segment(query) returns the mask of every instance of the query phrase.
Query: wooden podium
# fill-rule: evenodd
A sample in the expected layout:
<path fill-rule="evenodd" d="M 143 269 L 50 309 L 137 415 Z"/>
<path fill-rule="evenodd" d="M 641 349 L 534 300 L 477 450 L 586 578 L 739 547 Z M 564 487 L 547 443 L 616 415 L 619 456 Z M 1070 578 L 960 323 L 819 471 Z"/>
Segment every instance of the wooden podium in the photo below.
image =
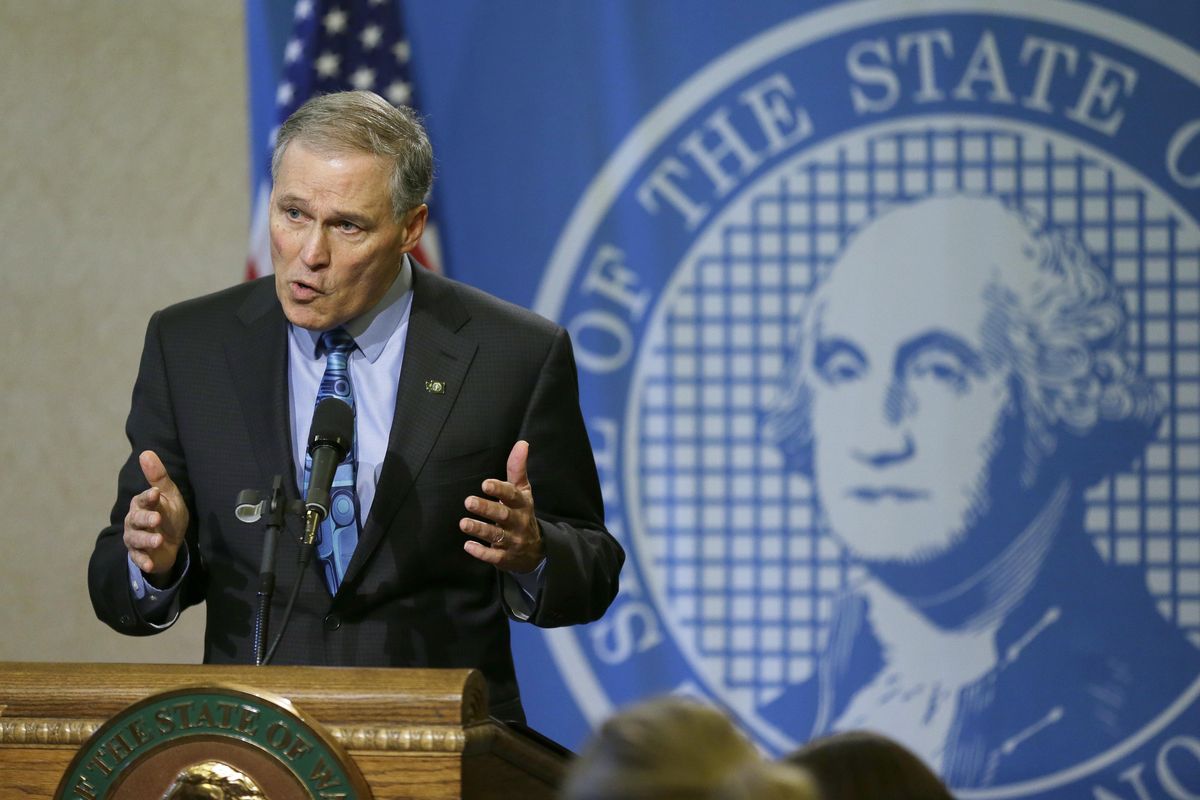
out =
<path fill-rule="evenodd" d="M 455 670 L 45 663 L 0 663 L 0 798 L 52 798 L 62 782 L 64 798 L 144 797 L 153 789 L 162 798 L 161 779 L 149 773 L 232 747 L 278 771 L 325 788 L 264 792 L 270 800 L 290 800 L 294 797 L 339 798 L 552 798 L 567 762 L 565 751 L 488 718 L 485 680 L 477 671 Z M 367 788 L 363 792 L 320 771 L 341 758 Z M 125 786 L 103 789 L 105 780 Z M 139 777 L 117 780 L 125 773 L 140 773 Z"/>

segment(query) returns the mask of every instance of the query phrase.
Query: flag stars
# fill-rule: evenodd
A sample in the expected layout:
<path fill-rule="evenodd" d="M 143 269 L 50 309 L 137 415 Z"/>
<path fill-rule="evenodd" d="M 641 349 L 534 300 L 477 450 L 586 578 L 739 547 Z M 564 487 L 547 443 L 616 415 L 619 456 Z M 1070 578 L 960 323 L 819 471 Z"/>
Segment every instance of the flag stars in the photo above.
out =
<path fill-rule="evenodd" d="M 285 62 L 290 64 L 298 61 L 303 54 L 303 43 L 298 39 L 294 38 L 289 40 L 285 48 Z"/>
<path fill-rule="evenodd" d="M 369 90 L 373 88 L 375 83 L 375 71 L 364 66 L 356 70 L 350 77 L 350 82 L 353 87 L 358 90 Z"/>
<path fill-rule="evenodd" d="M 412 95 L 411 85 L 398 80 L 391 83 L 387 88 L 385 92 L 388 100 L 394 105 L 405 105 L 409 103 Z"/>
<path fill-rule="evenodd" d="M 348 19 L 348 15 L 342 9 L 334 7 L 328 12 L 323 19 L 323 24 L 327 33 L 331 35 L 336 35 L 342 33 L 346 30 Z"/>
<path fill-rule="evenodd" d="M 369 25 L 363 29 L 360 34 L 360 38 L 363 48 L 368 51 L 373 49 L 379 45 L 382 39 L 382 28 L 378 25 Z"/>
<path fill-rule="evenodd" d="M 403 64 L 408 62 L 411 56 L 411 51 L 410 46 L 407 40 L 403 40 L 398 42 L 392 47 L 392 51 L 397 61 Z"/>
<path fill-rule="evenodd" d="M 285 81 L 278 86 L 276 98 L 277 105 L 286 106 L 291 103 L 294 97 L 294 86 L 289 82 Z"/>
<path fill-rule="evenodd" d="M 387 0 L 369 0 L 369 5 L 372 7 L 380 6 L 384 4 Z"/>
<path fill-rule="evenodd" d="M 330 78 L 336 76 L 340 70 L 340 63 L 341 59 L 340 55 L 325 50 L 315 61 L 314 64 L 318 76 L 325 78 Z"/>
<path fill-rule="evenodd" d="M 312 14 L 313 8 L 311 0 L 298 0 L 294 9 L 294 15 L 296 19 L 306 19 Z"/>

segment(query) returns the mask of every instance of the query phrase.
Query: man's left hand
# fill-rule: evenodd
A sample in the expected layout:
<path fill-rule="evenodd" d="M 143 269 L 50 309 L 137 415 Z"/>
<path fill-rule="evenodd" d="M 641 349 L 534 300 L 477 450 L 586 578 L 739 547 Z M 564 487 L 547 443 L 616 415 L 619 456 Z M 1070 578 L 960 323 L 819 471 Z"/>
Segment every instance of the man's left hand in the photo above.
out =
<path fill-rule="evenodd" d="M 473 540 L 465 542 L 464 548 L 471 556 L 511 573 L 527 573 L 533 571 L 545 557 L 545 549 L 534 513 L 534 502 L 527 472 L 529 445 L 526 441 L 518 441 L 511 451 L 506 464 L 507 481 L 488 479 L 482 483 L 482 492 L 489 497 L 470 496 L 465 501 L 466 510 L 488 521 L 469 518 L 460 519 L 460 529 L 466 534 L 488 544 Z"/>

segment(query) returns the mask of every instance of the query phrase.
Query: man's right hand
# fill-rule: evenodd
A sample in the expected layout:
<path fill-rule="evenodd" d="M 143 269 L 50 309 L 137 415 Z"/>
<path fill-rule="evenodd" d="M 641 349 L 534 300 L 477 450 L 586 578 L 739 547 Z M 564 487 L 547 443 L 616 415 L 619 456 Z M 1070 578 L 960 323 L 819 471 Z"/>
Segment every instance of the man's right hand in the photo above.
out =
<path fill-rule="evenodd" d="M 129 511 L 125 517 L 123 540 L 131 559 L 149 578 L 151 583 L 161 586 L 166 584 L 175 564 L 178 551 L 183 544 L 190 517 L 187 507 L 179 490 L 168 474 L 160 458 L 153 451 L 147 450 L 139 455 L 139 464 L 150 487 L 131 499 Z"/>

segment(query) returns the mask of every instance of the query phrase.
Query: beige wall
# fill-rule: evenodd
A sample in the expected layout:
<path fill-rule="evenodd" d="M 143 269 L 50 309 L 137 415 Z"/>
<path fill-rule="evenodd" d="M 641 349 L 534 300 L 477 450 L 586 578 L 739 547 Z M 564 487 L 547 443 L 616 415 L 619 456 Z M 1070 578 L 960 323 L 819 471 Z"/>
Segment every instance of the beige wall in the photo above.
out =
<path fill-rule="evenodd" d="M 113 502 L 117 468 L 129 450 L 122 429 L 147 319 L 154 309 L 240 280 L 247 232 L 246 88 L 242 7 L 239 0 L 0 0 L 0 220 L 3 388 L 0 497 L 0 660 L 199 661 L 202 614 L 194 612 L 167 634 L 145 639 L 120 637 L 94 618 L 86 593 L 85 570 L 92 543 Z"/>

